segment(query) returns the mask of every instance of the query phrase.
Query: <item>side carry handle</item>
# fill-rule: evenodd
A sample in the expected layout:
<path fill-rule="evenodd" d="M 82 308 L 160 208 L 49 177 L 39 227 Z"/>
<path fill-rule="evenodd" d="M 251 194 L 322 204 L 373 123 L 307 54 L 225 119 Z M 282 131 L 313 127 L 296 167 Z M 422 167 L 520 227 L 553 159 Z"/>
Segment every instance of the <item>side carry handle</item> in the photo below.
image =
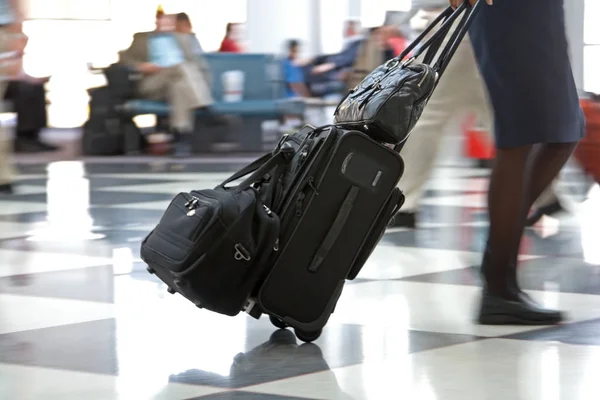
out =
<path fill-rule="evenodd" d="M 339 211 L 322 244 L 316 253 L 308 269 L 311 272 L 317 272 L 325 259 L 337 241 L 344 228 L 349 217 L 353 209 L 355 202 L 360 190 L 358 186 L 352 186 L 339 210 Z"/>

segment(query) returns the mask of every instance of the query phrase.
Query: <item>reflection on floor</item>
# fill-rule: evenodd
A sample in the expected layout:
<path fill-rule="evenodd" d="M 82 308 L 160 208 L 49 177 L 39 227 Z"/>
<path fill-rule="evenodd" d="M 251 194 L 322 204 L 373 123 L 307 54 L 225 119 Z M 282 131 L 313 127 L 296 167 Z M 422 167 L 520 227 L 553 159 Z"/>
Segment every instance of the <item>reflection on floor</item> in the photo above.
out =
<path fill-rule="evenodd" d="M 0 399 L 123 400 L 178 399 L 349 399 L 526 399 L 598 399 L 600 395 L 600 257 L 599 243 L 600 205 L 597 195 L 569 216 L 547 221 L 526 233 L 522 253 L 521 279 L 525 288 L 544 304 L 568 310 L 570 319 L 564 326 L 541 329 L 533 327 L 483 327 L 473 324 L 473 309 L 478 297 L 478 276 L 473 267 L 479 262 L 486 226 L 484 202 L 487 171 L 467 168 L 439 168 L 430 183 L 418 231 L 391 229 L 357 280 L 349 283 L 331 321 L 315 344 L 300 344 L 289 331 L 276 331 L 265 318 L 257 321 L 243 315 L 233 319 L 201 311 L 177 296 L 168 295 L 163 285 L 146 272 L 138 257 L 139 244 L 174 194 L 181 190 L 214 186 L 240 163 L 151 164 L 102 163 L 61 163 L 23 166 L 17 195 L 0 199 Z"/>

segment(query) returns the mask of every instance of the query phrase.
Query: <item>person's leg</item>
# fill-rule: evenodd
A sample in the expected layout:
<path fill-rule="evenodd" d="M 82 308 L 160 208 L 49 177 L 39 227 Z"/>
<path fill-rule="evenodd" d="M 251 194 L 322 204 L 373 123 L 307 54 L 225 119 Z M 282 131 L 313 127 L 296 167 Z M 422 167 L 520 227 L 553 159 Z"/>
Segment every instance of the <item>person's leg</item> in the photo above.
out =
<path fill-rule="evenodd" d="M 517 279 L 517 267 L 519 250 L 527 213 L 533 203 L 551 183 L 567 161 L 575 147 L 571 142 L 562 144 L 546 144 L 508 149 L 498 149 L 497 156 L 490 182 L 489 197 L 489 207 L 490 223 L 488 244 L 482 265 L 482 273 L 484 280 L 484 293 L 478 321 L 483 324 L 553 324 L 561 321 L 562 315 L 558 311 L 542 309 L 520 290 Z"/>
<path fill-rule="evenodd" d="M 17 115 L 17 123 L 16 132 L 17 138 L 22 138 L 32 143 L 42 151 L 55 151 L 59 147 L 43 142 L 40 138 L 41 130 L 46 127 L 47 123 L 46 98 L 44 84 L 43 82 L 18 81 L 13 83 L 18 86 L 14 98 L 15 111 Z"/>
<path fill-rule="evenodd" d="M 537 145 L 533 153 L 529 170 L 527 174 L 526 200 L 523 208 L 521 211 L 521 221 L 526 221 L 529 211 L 534 204 L 540 203 L 540 199 L 547 201 L 553 194 L 557 176 L 572 154 L 578 143 L 562 143 L 560 144 L 545 144 Z M 513 267 L 509 276 L 509 282 L 513 285 L 513 289 L 520 291 L 518 287 L 516 270 L 518 262 L 518 253 L 523 232 L 521 229 L 520 235 L 515 239 L 516 243 L 516 252 L 513 256 L 511 264 Z M 547 196 L 544 200 L 541 196 Z"/>
<path fill-rule="evenodd" d="M 432 172 L 440 147 L 446 125 L 453 116 L 464 110 L 473 110 L 478 114 L 485 130 L 491 132 L 492 118 L 484 83 L 479 72 L 470 42 L 466 37 L 459 47 L 422 114 L 400 154 L 405 162 L 405 171 L 398 186 L 404 193 L 406 200 L 401 212 L 394 219 L 394 226 L 409 227 L 414 227 L 416 223 L 416 213 L 425 190 L 426 183 Z"/>
<path fill-rule="evenodd" d="M 520 236 L 523 227 L 521 218 L 526 196 L 526 173 L 529 159 L 532 149 L 530 145 L 515 148 L 497 149 L 496 161 L 491 175 L 488 193 L 489 232 L 487 245 L 482 266 L 485 290 L 490 294 L 498 297 L 514 299 L 513 294 L 508 290 L 507 279 L 509 268 L 515 249 L 515 238 Z"/>
<path fill-rule="evenodd" d="M 416 216 L 419 206 L 439 152 L 445 127 L 454 110 L 453 105 L 449 97 L 445 96 L 444 90 L 436 92 L 425 109 L 420 119 L 400 153 L 404 161 L 405 167 L 404 173 L 397 186 L 404 192 L 405 202 L 400 212 L 395 216 L 393 226 L 413 228 L 416 226 Z"/>
<path fill-rule="evenodd" d="M 527 210 L 529 214 L 526 221 L 526 226 L 533 226 L 544 216 L 550 216 L 565 210 L 564 209 L 556 193 L 557 183 L 556 178 L 544 191 L 533 204 L 531 210 Z"/>
<path fill-rule="evenodd" d="M 0 195 L 7 194 L 11 194 L 13 190 L 14 168 L 12 164 L 12 144 L 8 137 L 8 133 L 5 127 L 0 127 Z"/>

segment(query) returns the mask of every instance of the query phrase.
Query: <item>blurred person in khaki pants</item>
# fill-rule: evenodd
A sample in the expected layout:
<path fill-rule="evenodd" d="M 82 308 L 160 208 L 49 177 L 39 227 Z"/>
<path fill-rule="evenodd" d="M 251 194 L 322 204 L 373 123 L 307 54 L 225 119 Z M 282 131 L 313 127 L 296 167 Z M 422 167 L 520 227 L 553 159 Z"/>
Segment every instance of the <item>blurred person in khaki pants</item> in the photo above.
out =
<path fill-rule="evenodd" d="M 7 78 L 14 75 L 20 71 L 22 67 L 22 58 L 24 49 L 27 43 L 27 39 L 22 30 L 22 9 L 20 0 L 0 0 L 0 98 L 2 98 L 7 86 Z M 14 172 L 12 164 L 12 145 L 7 131 L 5 127 L 0 127 L 0 195 L 9 194 L 13 193 L 13 188 Z"/>
<path fill-rule="evenodd" d="M 460 113 L 473 112 L 477 114 L 480 128 L 487 133 L 489 142 L 493 143 L 493 117 L 485 84 L 479 70 L 468 34 L 459 46 L 436 90 L 429 101 L 421 117 L 400 153 L 405 161 L 405 172 L 398 185 L 405 195 L 406 200 L 401 212 L 394 218 L 394 227 L 416 228 L 417 213 L 441 146 L 444 131 L 451 119 Z M 557 183 L 553 182 L 535 203 L 527 224 L 532 225 L 540 219 L 542 215 L 549 215 L 562 210 L 555 191 Z M 413 18 L 419 10 L 429 11 L 427 25 L 448 6 L 448 0 L 414 0 L 412 9 L 405 17 L 405 22 Z M 448 33 L 442 47 L 446 45 L 452 35 Z"/>
<path fill-rule="evenodd" d="M 212 111 L 214 101 L 211 90 L 212 77 L 207 63 L 191 42 L 188 35 L 176 31 L 176 16 L 157 13 L 157 29 L 152 32 L 144 32 L 136 33 L 129 48 L 120 52 L 118 61 L 133 68 L 143 75 L 138 85 L 138 93 L 143 99 L 166 101 L 170 106 L 171 111 L 169 125 L 175 137 L 174 150 L 177 156 L 190 156 L 191 136 L 194 132 L 195 114 L 196 110 L 203 110 L 207 122 L 216 125 L 228 125 L 230 120 Z"/>
<path fill-rule="evenodd" d="M 419 121 L 412 132 L 401 152 L 403 158 L 405 162 L 405 172 L 398 185 L 404 192 L 406 200 L 401 212 L 397 214 L 394 220 L 394 227 L 416 228 L 416 215 L 425 190 L 426 184 L 430 176 L 440 149 L 444 131 L 450 121 L 457 115 L 464 112 L 475 112 L 483 130 L 489 134 L 491 140 L 491 131 L 493 124 L 492 112 L 489 106 L 485 85 L 479 71 L 469 39 L 468 34 L 459 46 L 436 90 L 429 101 Z M 447 0 L 413 1 L 413 8 L 406 18 L 412 18 L 421 8 L 431 12 L 429 18 L 433 19 L 444 9 L 448 6 Z M 448 42 L 452 36 L 450 32 L 443 43 L 442 49 Z"/>

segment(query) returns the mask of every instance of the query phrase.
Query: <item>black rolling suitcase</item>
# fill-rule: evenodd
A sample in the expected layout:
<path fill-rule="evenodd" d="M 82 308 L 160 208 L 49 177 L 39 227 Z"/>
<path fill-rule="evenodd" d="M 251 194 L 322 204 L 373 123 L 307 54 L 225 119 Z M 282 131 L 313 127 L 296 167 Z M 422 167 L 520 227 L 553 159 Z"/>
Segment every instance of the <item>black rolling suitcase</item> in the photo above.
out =
<path fill-rule="evenodd" d="M 296 157 L 306 161 L 294 174 L 296 179 L 278 211 L 281 219 L 279 250 L 272 258 L 267 276 L 257 291 L 256 302 L 261 311 L 270 315 L 273 322 L 277 327 L 292 326 L 300 340 L 311 341 L 319 336 L 334 309 L 346 279 L 354 279 L 378 242 L 390 220 L 402 205 L 404 197 L 396 186 L 404 170 L 403 161 L 397 152 L 372 140 L 363 133 L 330 126 L 314 130 L 308 137 L 306 148 L 301 148 Z"/>

